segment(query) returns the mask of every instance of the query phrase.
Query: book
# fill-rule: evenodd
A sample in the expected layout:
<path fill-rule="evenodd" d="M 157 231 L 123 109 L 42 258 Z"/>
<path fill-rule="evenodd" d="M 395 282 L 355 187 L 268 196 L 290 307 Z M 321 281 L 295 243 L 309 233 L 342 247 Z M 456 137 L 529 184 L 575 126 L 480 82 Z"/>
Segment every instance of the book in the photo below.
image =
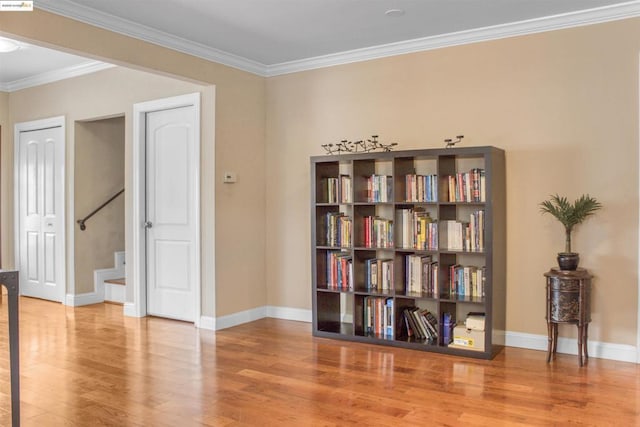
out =
<path fill-rule="evenodd" d="M 450 344 L 453 340 L 453 329 L 456 325 L 455 314 L 448 312 L 444 312 L 442 315 L 443 320 L 442 321 L 442 341 L 444 345 Z"/>
<path fill-rule="evenodd" d="M 474 168 L 466 172 L 460 172 L 446 177 L 447 189 L 447 201 L 452 202 L 486 202 L 486 186 L 485 173 L 484 169 L 478 168 Z"/>

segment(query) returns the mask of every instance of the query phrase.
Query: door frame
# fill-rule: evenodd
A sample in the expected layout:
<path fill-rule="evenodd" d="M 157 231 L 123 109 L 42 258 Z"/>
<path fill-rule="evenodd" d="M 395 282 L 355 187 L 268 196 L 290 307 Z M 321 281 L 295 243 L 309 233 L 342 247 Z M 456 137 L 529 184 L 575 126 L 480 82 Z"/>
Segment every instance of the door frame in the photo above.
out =
<path fill-rule="evenodd" d="M 56 251 L 57 263 L 60 270 L 61 284 L 57 301 L 65 304 L 67 285 L 66 264 L 67 266 L 66 249 L 66 199 L 65 195 L 66 189 L 66 133 L 65 116 L 57 116 L 49 118 L 25 122 L 15 123 L 14 128 L 14 207 L 14 267 L 20 272 L 20 249 L 21 245 L 20 234 L 20 226 L 21 222 L 20 211 L 20 133 L 23 132 L 40 130 L 57 127 L 61 128 L 63 138 L 57 149 L 62 151 L 62 153 L 55 153 L 64 160 L 61 166 L 62 180 L 62 188 L 56 192 L 56 202 L 59 208 L 59 214 L 61 218 L 59 234 L 61 244 Z"/>
<path fill-rule="evenodd" d="M 132 280 L 133 302 L 125 302 L 124 315 L 135 317 L 143 317 L 147 315 L 146 238 L 146 230 L 144 226 L 146 211 L 146 113 L 189 106 L 195 107 L 196 118 L 194 155 L 197 160 L 193 166 L 195 176 L 194 211 L 196 216 L 193 239 L 196 253 L 195 268 L 191 273 L 194 280 L 195 298 L 194 325 L 200 328 L 201 308 L 201 258 L 200 235 L 200 146 L 201 142 L 200 129 L 201 117 L 200 92 L 133 104 L 133 153 L 132 157 L 133 175 L 132 196 L 133 200 L 132 217 L 133 236 L 132 247 L 132 269 L 131 274 Z"/>

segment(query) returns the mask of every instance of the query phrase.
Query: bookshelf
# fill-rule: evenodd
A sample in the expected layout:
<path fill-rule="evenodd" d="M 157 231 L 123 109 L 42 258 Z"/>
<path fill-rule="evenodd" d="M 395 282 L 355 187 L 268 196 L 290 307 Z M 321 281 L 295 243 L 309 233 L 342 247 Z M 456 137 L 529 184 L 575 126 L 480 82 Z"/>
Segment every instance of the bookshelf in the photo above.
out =
<path fill-rule="evenodd" d="M 313 325 L 314 336 L 377 344 L 486 359 L 492 358 L 504 345 L 506 288 L 505 281 L 506 237 L 505 198 L 505 151 L 494 147 L 473 147 L 321 156 L 311 157 L 311 217 Z M 469 339 L 453 342 L 455 324 L 463 322 L 470 313 L 484 313 L 484 330 L 474 330 L 476 346 L 467 346 Z"/>

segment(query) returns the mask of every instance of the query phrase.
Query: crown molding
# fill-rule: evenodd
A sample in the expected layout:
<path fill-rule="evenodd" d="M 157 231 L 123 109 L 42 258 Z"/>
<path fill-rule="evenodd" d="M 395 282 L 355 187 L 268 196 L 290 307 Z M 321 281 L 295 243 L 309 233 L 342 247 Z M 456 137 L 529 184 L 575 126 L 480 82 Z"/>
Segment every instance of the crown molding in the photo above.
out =
<path fill-rule="evenodd" d="M 116 65 L 95 61 L 91 61 L 84 63 L 64 68 L 9 82 L 0 84 L 0 91 L 11 92 L 41 85 L 88 74 L 114 67 Z"/>
<path fill-rule="evenodd" d="M 494 26 L 399 42 L 276 64 L 267 65 L 194 42 L 148 27 L 65 0 L 41 0 L 36 4 L 37 8 L 165 47 L 265 77 L 274 76 L 404 54 L 537 33 L 600 23 L 640 16 L 640 0 L 636 0 L 614 5 Z"/>
<path fill-rule="evenodd" d="M 344 52 L 267 66 L 266 75 L 268 77 L 333 66 L 411 53 L 505 38 L 595 24 L 640 16 L 640 1 L 636 0 L 628 3 L 522 21 L 434 36 L 381 45 L 368 48 L 357 49 Z"/>
<path fill-rule="evenodd" d="M 184 53 L 259 75 L 264 76 L 265 70 L 265 65 L 255 61 L 195 42 L 122 18 L 117 17 L 67 0 L 39 0 L 35 7 L 52 13 L 60 15 L 111 31 Z"/>

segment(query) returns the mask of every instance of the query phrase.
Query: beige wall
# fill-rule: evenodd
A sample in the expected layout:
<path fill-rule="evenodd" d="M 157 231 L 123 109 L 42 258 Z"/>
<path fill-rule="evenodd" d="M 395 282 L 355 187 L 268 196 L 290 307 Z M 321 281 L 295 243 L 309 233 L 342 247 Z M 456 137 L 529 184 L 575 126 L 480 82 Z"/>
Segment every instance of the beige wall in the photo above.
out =
<path fill-rule="evenodd" d="M 34 12 L 19 14 L 0 14 L 0 29 L 5 34 L 22 39 L 79 54 L 181 78 L 209 86 L 211 93 L 215 84 L 215 105 L 203 105 L 202 118 L 203 141 L 201 148 L 201 185 L 202 307 L 203 315 L 210 316 L 214 313 L 219 316 L 262 306 L 266 303 L 265 270 L 265 250 L 264 131 L 265 119 L 264 78 L 84 24 L 36 9 Z M 118 81 L 107 87 L 103 87 L 106 93 L 144 90 L 148 83 L 145 79 L 129 84 Z M 237 172 L 238 182 L 232 185 L 222 185 L 222 172 L 228 170 Z M 161 87 L 155 87 L 148 93 L 147 100 L 167 96 Z M 2 219 L 2 231 L 13 231 L 13 217 Z M 100 101 L 100 96 L 92 90 L 78 96 Z M 2 171 L 12 167 L 12 157 L 8 160 L 3 150 Z M 130 142 L 127 141 L 127 171 L 130 175 Z M 131 247 L 131 225 L 127 224 L 127 247 Z M 204 138 L 207 126 L 212 132 L 215 123 L 215 137 Z M 22 104 L 22 108 L 37 107 L 33 100 Z M 216 258 L 215 278 L 216 294 L 212 292 L 214 279 L 214 253 Z M 131 200 L 131 195 L 125 197 L 128 212 L 130 212 Z M 127 136 L 132 133 L 127 123 Z M 7 200 L 3 193 L 3 207 Z M 4 242 L 5 246 L 12 246 L 11 242 Z"/>
<path fill-rule="evenodd" d="M 638 244 L 638 56 L 640 49 L 640 19 L 635 19 L 437 50 L 269 78 L 262 78 L 39 11 L 28 14 L 0 14 L 2 32 L 80 53 L 216 85 L 215 127 L 215 178 L 210 173 L 213 155 L 203 142 L 202 218 L 212 215 L 213 195 L 206 184 L 216 182 L 215 203 L 216 305 L 218 317 L 265 304 L 310 309 L 309 156 L 323 153 L 320 144 L 380 134 L 383 141 L 399 142 L 401 149 L 440 147 L 444 138 L 465 133 L 465 145 L 494 145 L 507 150 L 508 280 L 507 330 L 545 335 L 543 273 L 555 263 L 555 253 L 564 247 L 561 226 L 538 212 L 538 203 L 556 191 L 572 198 L 587 192 L 601 200 L 606 208 L 577 229 L 573 246 L 581 253 L 582 264 L 595 274 L 591 336 L 593 340 L 636 345 Z M 213 225 L 203 220 L 203 282 L 213 274 Z M 221 171 L 237 171 L 238 184 L 221 185 Z M 12 218 L 2 217 L 3 236 L 12 229 Z M 3 145 L 2 160 L 3 178 L 10 164 Z M 561 335 L 573 335 L 573 329 L 563 328 Z M 9 199 L 2 193 L 3 209 Z"/>
<path fill-rule="evenodd" d="M 132 120 L 133 104 L 144 101 L 195 92 L 202 92 L 202 142 L 204 154 L 214 143 L 213 127 L 207 117 L 213 117 L 214 105 L 214 92 L 213 88 L 148 73 L 120 67 L 116 67 L 84 76 L 13 92 L 9 96 L 9 112 L 11 124 L 54 116 L 64 115 L 66 122 L 67 197 L 69 202 L 67 208 L 67 274 L 68 278 L 67 293 L 78 294 L 94 288 L 85 282 L 86 277 L 80 277 L 78 282 L 74 281 L 71 273 L 75 271 L 72 248 L 75 241 L 71 230 L 77 230 L 76 213 L 72 205 L 70 195 L 75 193 L 74 187 L 75 177 L 74 167 L 75 163 L 76 122 L 116 116 L 124 116 L 125 130 L 125 146 L 124 183 L 126 188 L 132 188 Z M 132 225 L 130 221 L 132 205 L 132 191 L 125 192 L 125 220 L 126 248 L 130 247 Z M 13 147 L 3 147 L 4 151 L 2 155 L 3 167 L 13 168 Z M 213 294 L 213 282 L 212 277 L 203 276 L 203 299 Z M 11 241 L 10 249 L 5 255 L 4 260 L 8 266 L 13 265 L 13 246 Z M 207 306 L 209 314 L 213 311 L 212 299 L 209 299 L 209 306 L 203 305 L 203 312 Z M 127 264 L 132 266 L 132 259 L 130 251 L 127 255 Z M 203 153 L 203 162 L 212 163 L 212 158 L 206 158 Z M 6 217 L 10 227 L 13 234 L 13 221 Z M 131 286 L 128 290 L 128 300 L 132 301 Z M 80 200 L 79 209 L 85 209 L 84 201 Z M 212 206 L 203 206 L 203 210 L 212 208 Z M 203 220 L 203 226 L 209 224 Z"/>
<path fill-rule="evenodd" d="M 507 330 L 546 335 L 544 279 L 542 274 L 555 264 L 555 254 L 563 249 L 563 228 L 553 219 L 539 215 L 538 203 L 556 192 L 573 198 L 588 192 L 604 203 L 604 210 L 575 230 L 574 249 L 581 253 L 581 264 L 594 273 L 592 340 L 636 345 L 638 262 L 638 58 L 640 50 L 640 19 L 630 20 L 449 48 L 275 77 L 267 80 L 267 267 L 268 301 L 269 305 L 310 308 L 309 175 L 309 156 L 324 154 L 320 144 L 380 135 L 383 142 L 399 142 L 399 149 L 443 147 L 445 138 L 465 134 L 463 146 L 492 145 L 506 149 L 507 170 Z M 574 328 L 562 328 L 561 335 L 574 334 Z"/>
<path fill-rule="evenodd" d="M 83 218 L 123 188 L 125 184 L 125 117 L 114 118 L 75 123 L 74 190 L 75 220 Z M 125 251 L 125 210 L 124 195 L 120 195 L 87 221 L 85 231 L 80 231 L 79 227 L 75 226 L 75 289 L 77 294 L 94 291 L 93 270 L 114 267 L 114 251 Z"/>

